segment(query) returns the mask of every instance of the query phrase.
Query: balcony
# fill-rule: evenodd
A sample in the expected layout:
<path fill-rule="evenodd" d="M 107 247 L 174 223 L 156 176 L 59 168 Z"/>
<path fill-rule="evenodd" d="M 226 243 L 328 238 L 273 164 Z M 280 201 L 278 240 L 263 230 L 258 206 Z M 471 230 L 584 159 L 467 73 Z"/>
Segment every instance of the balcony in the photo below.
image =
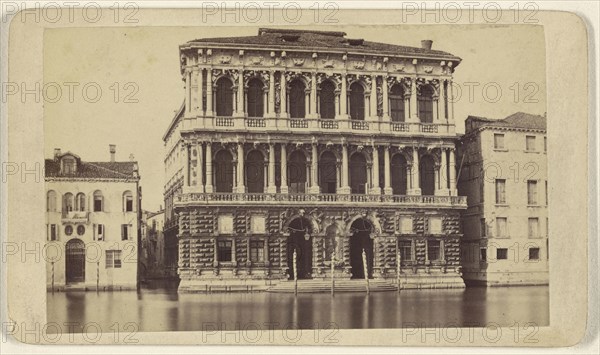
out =
<path fill-rule="evenodd" d="M 281 132 L 315 133 L 322 132 L 364 134 L 370 135 L 379 134 L 385 134 L 401 136 L 430 136 L 455 135 L 455 125 L 444 123 L 397 122 L 385 121 L 380 118 L 375 119 L 371 118 L 364 121 L 337 118 L 331 119 L 305 118 L 257 117 L 191 117 L 182 121 L 182 130 L 210 129 L 217 131 L 229 131 L 233 132 L 240 131 Z"/>
<path fill-rule="evenodd" d="M 358 194 L 293 194 L 271 193 L 184 193 L 176 196 L 176 205 L 234 205 L 243 203 L 245 205 L 263 205 L 267 204 L 282 205 L 312 204 L 319 205 L 372 205 L 390 207 L 437 207 L 467 208 L 466 196 L 433 196 L 411 195 L 380 195 Z"/>
<path fill-rule="evenodd" d="M 62 219 L 62 223 L 83 223 L 87 224 L 89 220 L 89 212 L 77 211 L 63 211 L 61 221 Z"/>

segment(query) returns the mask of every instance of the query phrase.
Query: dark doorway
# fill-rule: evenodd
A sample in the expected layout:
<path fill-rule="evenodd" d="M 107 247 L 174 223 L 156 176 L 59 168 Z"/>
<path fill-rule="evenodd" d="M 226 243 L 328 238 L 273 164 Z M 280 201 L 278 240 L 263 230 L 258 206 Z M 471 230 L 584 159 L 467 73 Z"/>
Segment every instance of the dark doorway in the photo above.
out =
<path fill-rule="evenodd" d="M 355 279 L 364 279 L 365 273 L 362 253 L 365 252 L 366 256 L 368 277 L 372 279 L 373 267 L 373 241 L 370 237 L 373 227 L 371 223 L 364 218 L 360 218 L 352 223 L 351 228 L 352 235 L 350 237 L 350 241 L 349 245 L 350 249 L 350 259 L 352 278 Z"/>
<path fill-rule="evenodd" d="M 359 153 L 356 153 L 351 156 L 349 169 L 351 192 L 353 194 L 366 194 L 367 172 L 366 160 L 363 154 Z"/>
<path fill-rule="evenodd" d="M 389 95 L 390 105 L 390 114 L 392 122 L 405 122 L 404 92 L 403 87 L 399 84 L 395 84 L 392 88 Z"/>
<path fill-rule="evenodd" d="M 407 187 L 407 164 L 406 160 L 402 154 L 395 154 L 392 159 L 391 164 L 391 180 L 393 192 L 394 195 L 406 195 Z"/>
<path fill-rule="evenodd" d="M 222 77 L 216 81 L 216 108 L 215 108 L 217 116 L 231 116 L 233 109 L 233 92 L 232 88 L 233 84 L 227 77 Z"/>
<path fill-rule="evenodd" d="M 419 168 L 420 178 L 420 186 L 422 195 L 434 195 L 435 189 L 435 171 L 434 162 L 433 158 L 429 155 L 425 155 L 420 158 Z"/>
<path fill-rule="evenodd" d="M 260 151 L 254 150 L 248 154 L 246 161 L 246 184 L 248 193 L 264 193 L 264 159 L 263 155 Z"/>
<path fill-rule="evenodd" d="M 289 231 L 290 235 L 288 241 L 287 249 L 288 269 L 289 280 L 294 280 L 293 256 L 295 250 L 296 252 L 296 267 L 298 279 L 310 279 L 312 271 L 312 240 L 310 222 L 306 217 L 300 217 L 293 220 L 289 225 Z"/>
<path fill-rule="evenodd" d="M 215 155 L 214 166 L 214 174 L 215 188 L 216 192 L 233 192 L 233 160 L 232 156 L 230 152 L 226 150 L 221 150 Z"/>
<path fill-rule="evenodd" d="M 66 243 L 66 283 L 76 283 L 85 281 L 85 246 L 83 241 L 79 239 L 73 239 Z"/>
<path fill-rule="evenodd" d="M 365 120 L 365 101 L 364 90 L 363 86 L 359 83 L 355 82 L 350 87 L 350 115 L 351 119 L 356 120 Z"/>
<path fill-rule="evenodd" d="M 337 160 L 334 154 L 329 151 L 325 151 L 321 156 L 319 163 L 319 179 L 321 191 L 323 193 L 336 193 L 337 183 Z"/>
<path fill-rule="evenodd" d="M 335 118 L 335 85 L 330 81 L 328 80 L 321 83 L 320 88 L 320 104 L 319 109 L 320 117 L 324 119 L 331 119 Z"/>
<path fill-rule="evenodd" d="M 264 103 L 263 82 L 259 79 L 255 78 L 250 80 L 248 84 L 247 97 L 247 113 L 248 117 L 263 117 L 264 111 Z"/>
<path fill-rule="evenodd" d="M 289 104 L 290 102 L 289 110 L 291 118 L 305 118 L 305 104 L 306 88 L 304 83 L 300 80 L 294 80 L 290 85 L 290 93 Z"/>

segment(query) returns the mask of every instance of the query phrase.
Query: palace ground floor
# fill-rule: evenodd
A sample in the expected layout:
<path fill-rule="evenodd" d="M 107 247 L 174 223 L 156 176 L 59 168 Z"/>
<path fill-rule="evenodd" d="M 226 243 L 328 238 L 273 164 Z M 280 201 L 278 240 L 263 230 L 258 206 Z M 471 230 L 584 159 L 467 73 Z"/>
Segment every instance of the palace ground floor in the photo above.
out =
<path fill-rule="evenodd" d="M 338 280 L 373 280 L 374 284 L 385 282 L 407 288 L 462 288 L 460 253 L 459 207 L 446 206 L 441 208 L 380 206 L 365 207 L 297 205 L 290 207 L 283 204 L 201 206 L 177 204 L 178 223 L 180 292 L 202 292 L 214 289 L 228 291 L 248 289 L 267 289 L 294 279 L 321 281 Z"/>

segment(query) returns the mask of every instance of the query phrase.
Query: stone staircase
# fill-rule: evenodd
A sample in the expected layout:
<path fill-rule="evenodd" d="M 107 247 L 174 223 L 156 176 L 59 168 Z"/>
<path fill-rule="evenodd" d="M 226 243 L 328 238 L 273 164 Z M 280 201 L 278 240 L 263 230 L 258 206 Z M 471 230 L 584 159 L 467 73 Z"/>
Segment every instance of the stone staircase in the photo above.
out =
<path fill-rule="evenodd" d="M 298 293 L 308 293 L 331 292 L 331 280 L 298 280 Z M 366 292 L 366 280 L 336 280 L 334 290 L 336 292 Z M 369 288 L 370 292 L 390 291 L 397 291 L 397 286 L 389 281 L 383 280 L 369 280 Z M 270 287 L 265 290 L 269 292 L 286 293 L 294 293 L 295 285 L 294 280 L 289 280 L 280 282 L 276 285 Z"/>

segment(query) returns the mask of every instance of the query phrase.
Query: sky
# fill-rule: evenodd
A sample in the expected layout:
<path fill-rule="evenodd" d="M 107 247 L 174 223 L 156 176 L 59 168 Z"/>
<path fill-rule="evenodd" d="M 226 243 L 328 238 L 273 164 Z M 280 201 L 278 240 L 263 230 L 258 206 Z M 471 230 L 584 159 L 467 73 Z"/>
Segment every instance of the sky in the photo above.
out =
<path fill-rule="evenodd" d="M 47 29 L 44 35 L 44 106 L 45 158 L 51 158 L 55 148 L 73 152 L 86 161 L 109 161 L 109 143 L 117 146 L 116 161 L 127 161 L 132 153 L 139 164 L 143 194 L 142 208 L 153 212 L 163 205 L 163 191 L 165 180 L 163 159 L 165 151 L 162 137 L 184 97 L 184 88 L 179 69 L 179 45 L 196 38 L 211 37 L 257 35 L 258 27 L 101 27 L 95 28 L 67 28 Z M 456 95 L 455 110 L 457 132 L 464 132 L 464 120 L 470 115 L 501 119 L 517 111 L 543 115 L 546 111 L 546 63 L 544 31 L 541 26 L 519 25 L 463 25 L 338 26 L 331 27 L 314 26 L 309 29 L 344 31 L 349 38 L 361 38 L 371 41 L 419 47 L 422 39 L 433 40 L 433 48 L 451 53 L 463 59 L 454 74 L 454 82 L 459 86 L 460 96 Z"/>

